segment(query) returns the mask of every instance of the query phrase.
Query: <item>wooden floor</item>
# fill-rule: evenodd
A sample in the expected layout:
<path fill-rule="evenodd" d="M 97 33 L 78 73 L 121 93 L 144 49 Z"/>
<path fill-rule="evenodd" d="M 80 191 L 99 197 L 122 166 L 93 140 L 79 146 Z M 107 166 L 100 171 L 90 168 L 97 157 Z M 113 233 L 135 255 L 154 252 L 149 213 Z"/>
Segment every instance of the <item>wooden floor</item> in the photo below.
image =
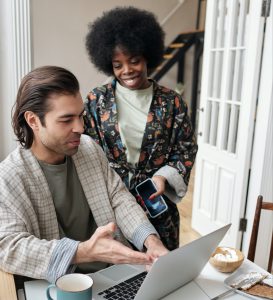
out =
<path fill-rule="evenodd" d="M 180 215 L 180 245 L 184 245 L 196 239 L 201 236 L 198 233 L 192 229 L 191 224 L 192 209 L 193 189 L 194 177 L 195 173 L 195 169 L 193 168 L 191 175 L 187 193 L 180 203 L 179 202 L 178 207 Z"/>

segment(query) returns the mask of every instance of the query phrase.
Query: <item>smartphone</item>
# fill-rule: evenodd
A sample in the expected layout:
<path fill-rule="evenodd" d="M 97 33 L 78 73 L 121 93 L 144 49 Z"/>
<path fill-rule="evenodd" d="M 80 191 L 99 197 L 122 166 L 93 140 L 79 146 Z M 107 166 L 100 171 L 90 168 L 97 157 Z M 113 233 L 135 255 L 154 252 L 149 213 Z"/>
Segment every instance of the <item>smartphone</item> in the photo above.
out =
<path fill-rule="evenodd" d="M 165 201 L 162 196 L 158 196 L 155 198 L 150 200 L 149 197 L 154 193 L 157 191 L 156 187 L 153 182 L 149 177 L 148 179 L 147 179 L 136 186 L 136 190 L 138 194 L 143 200 L 146 208 L 149 214 L 152 218 L 154 218 L 166 211 L 168 207 Z"/>

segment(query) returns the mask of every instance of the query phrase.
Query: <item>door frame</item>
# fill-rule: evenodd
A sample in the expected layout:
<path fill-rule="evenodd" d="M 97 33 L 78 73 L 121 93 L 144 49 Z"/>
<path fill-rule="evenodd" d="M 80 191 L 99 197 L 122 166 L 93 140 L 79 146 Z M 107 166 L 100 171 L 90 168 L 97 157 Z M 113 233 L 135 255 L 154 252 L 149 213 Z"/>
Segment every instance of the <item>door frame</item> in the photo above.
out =
<path fill-rule="evenodd" d="M 273 67 L 272 51 L 273 53 L 272 38 L 273 34 L 272 13 L 272 2 L 269 15 L 266 19 L 265 28 L 264 44 L 261 64 L 260 81 L 257 105 L 256 122 L 254 135 L 252 156 L 249 183 L 246 212 L 247 226 L 246 231 L 243 236 L 242 249 L 245 254 L 248 252 L 250 238 L 258 195 L 263 195 L 265 202 L 273 202 L 273 190 L 272 186 L 273 178 L 273 106 L 273 77 L 272 73 Z M 262 215 L 257 246 L 257 256 L 254 261 L 263 268 L 267 268 L 267 259 L 269 255 L 273 224 L 272 215 L 266 213 Z"/>

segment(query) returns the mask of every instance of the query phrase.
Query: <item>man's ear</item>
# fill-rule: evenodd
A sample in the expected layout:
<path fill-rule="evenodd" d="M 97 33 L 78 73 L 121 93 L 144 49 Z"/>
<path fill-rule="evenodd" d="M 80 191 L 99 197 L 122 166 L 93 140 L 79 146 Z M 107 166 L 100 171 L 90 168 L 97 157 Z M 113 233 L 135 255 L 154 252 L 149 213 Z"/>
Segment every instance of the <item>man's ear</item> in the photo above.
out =
<path fill-rule="evenodd" d="M 27 111 L 24 113 L 24 117 L 29 126 L 33 131 L 37 131 L 39 128 L 40 120 L 38 116 L 34 113 L 31 111 Z"/>

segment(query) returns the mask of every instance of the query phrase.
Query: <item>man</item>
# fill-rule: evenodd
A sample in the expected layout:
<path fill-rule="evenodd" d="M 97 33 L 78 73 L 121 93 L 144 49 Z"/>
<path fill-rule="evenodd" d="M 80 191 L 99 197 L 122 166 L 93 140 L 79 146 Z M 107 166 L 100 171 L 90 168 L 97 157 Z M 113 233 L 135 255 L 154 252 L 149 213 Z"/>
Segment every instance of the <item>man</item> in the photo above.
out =
<path fill-rule="evenodd" d="M 13 129 L 21 145 L 0 164 L 0 267 L 5 271 L 34 278 L 46 279 L 53 282 L 60 276 L 75 270 L 90 272 L 107 266 L 107 263 L 124 263 L 151 264 L 154 258 L 167 252 L 157 235 L 156 231 L 134 199 L 126 189 L 119 177 L 110 167 L 100 147 L 88 137 L 83 135 L 83 122 L 84 106 L 79 91 L 79 85 L 75 76 L 63 68 L 48 66 L 35 69 L 24 77 L 19 88 L 13 116 Z M 127 239 L 140 250 L 147 249 L 146 253 L 135 251 L 128 247 Z"/>

